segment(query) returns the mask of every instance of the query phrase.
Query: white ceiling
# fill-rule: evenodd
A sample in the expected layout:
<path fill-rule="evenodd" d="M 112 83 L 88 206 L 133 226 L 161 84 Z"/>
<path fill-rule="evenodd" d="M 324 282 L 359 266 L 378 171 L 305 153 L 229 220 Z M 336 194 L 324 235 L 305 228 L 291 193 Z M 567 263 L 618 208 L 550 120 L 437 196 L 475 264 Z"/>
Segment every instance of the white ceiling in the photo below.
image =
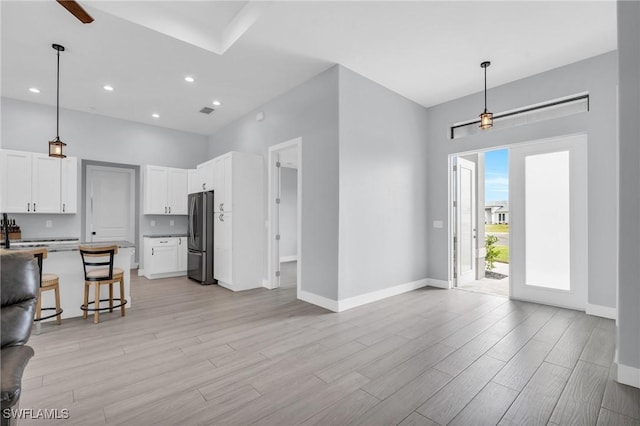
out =
<path fill-rule="evenodd" d="M 96 21 L 84 26 L 53 0 L 41 1 L 1 1 L 2 66 L 1 70 L 2 96 L 55 106 L 55 52 L 50 45 L 57 42 L 67 47 L 61 58 L 61 106 L 68 108 L 208 135 L 257 107 L 337 63 L 427 107 L 482 90 L 483 78 L 480 61 L 492 60 L 488 73 L 489 88 L 616 49 L 616 1 L 527 2 L 523 1 L 414 1 L 410 2 L 246 1 L 229 2 L 197 1 L 144 1 L 138 2 L 80 1 Z M 203 106 L 210 106 L 214 98 L 224 102 L 209 116 L 198 112 Z M 185 75 L 195 76 L 196 83 L 184 82 Z M 112 93 L 102 89 L 105 83 L 116 87 Z M 28 87 L 39 87 L 41 94 L 29 93 Z M 151 118 L 152 113 L 161 114 L 159 119 Z"/>

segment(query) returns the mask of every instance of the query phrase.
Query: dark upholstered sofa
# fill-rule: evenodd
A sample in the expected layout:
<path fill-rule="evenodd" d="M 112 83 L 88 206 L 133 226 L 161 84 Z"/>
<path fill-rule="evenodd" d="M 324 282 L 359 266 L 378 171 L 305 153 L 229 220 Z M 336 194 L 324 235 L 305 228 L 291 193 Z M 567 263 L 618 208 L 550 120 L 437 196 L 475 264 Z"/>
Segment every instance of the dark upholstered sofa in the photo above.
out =
<path fill-rule="evenodd" d="M 27 363 L 34 354 L 33 349 L 26 345 L 31 333 L 39 284 L 39 269 L 33 255 L 21 253 L 0 254 L 0 290 L 1 306 L 0 310 L 1 336 L 0 362 L 1 366 L 1 410 L 2 425 L 15 423 L 10 417 L 8 408 L 16 407 L 20 397 L 22 376 Z"/>

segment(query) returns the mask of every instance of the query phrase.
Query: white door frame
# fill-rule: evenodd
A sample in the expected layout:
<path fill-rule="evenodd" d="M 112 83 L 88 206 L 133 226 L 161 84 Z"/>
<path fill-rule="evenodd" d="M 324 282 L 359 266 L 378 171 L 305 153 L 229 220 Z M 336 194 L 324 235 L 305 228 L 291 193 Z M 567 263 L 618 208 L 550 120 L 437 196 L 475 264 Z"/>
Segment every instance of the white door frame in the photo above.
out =
<path fill-rule="evenodd" d="M 453 240 L 455 213 L 453 206 L 453 198 L 452 194 L 453 188 L 453 167 L 456 157 L 479 153 L 483 153 L 503 149 L 507 149 L 520 146 L 529 145 L 577 136 L 581 136 L 588 137 L 587 133 L 583 132 L 569 134 L 556 136 L 545 138 L 488 147 L 452 153 L 448 155 L 447 179 L 448 189 L 447 194 L 448 198 L 447 207 L 447 211 L 449 220 L 447 244 L 448 260 L 448 267 L 449 275 L 447 284 L 448 288 L 453 288 L 453 282 L 455 264 L 453 260 L 454 254 Z M 588 300 L 589 289 L 587 284 L 586 289 L 586 300 Z M 509 265 L 509 276 L 512 276 L 511 263 Z M 510 237 L 509 248 L 511 254 L 511 239 Z M 587 167 L 587 175 L 588 173 L 588 165 Z"/>
<path fill-rule="evenodd" d="M 277 214 L 278 208 L 276 201 L 277 196 L 280 192 L 280 182 L 278 178 L 278 169 L 276 165 L 279 152 L 295 147 L 297 151 L 297 254 L 297 298 L 301 292 L 302 276 L 301 272 L 302 260 L 302 180 L 303 176 L 302 169 L 302 138 L 300 137 L 272 146 L 268 148 L 268 165 L 267 169 L 268 177 L 268 195 L 267 200 L 268 206 L 268 236 L 267 240 L 268 264 L 267 272 L 268 276 L 265 287 L 271 289 L 279 288 L 279 280 L 276 276 L 276 273 L 279 269 L 280 260 L 278 254 L 279 241 L 276 240 L 276 235 L 279 228 L 279 215 Z"/>
<path fill-rule="evenodd" d="M 100 170 L 109 171 L 115 169 L 125 171 L 130 174 L 130 237 L 127 241 L 135 242 L 135 199 L 136 195 L 135 188 L 136 184 L 135 180 L 135 170 L 130 168 L 111 166 L 107 166 L 88 164 L 86 167 L 86 180 L 85 215 L 86 221 L 85 235 L 87 241 L 93 240 L 92 235 L 91 224 L 89 218 L 91 217 L 92 201 L 90 170 Z"/>

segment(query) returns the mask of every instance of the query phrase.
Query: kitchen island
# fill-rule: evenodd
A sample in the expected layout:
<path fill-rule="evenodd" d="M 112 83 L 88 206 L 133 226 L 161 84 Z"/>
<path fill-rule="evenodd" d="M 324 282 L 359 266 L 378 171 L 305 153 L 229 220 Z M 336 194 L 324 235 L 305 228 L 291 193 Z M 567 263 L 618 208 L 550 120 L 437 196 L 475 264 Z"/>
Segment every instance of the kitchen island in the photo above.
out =
<path fill-rule="evenodd" d="M 27 251 L 31 249 L 46 247 L 48 252 L 47 258 L 43 262 L 43 273 L 55 274 L 59 276 L 61 307 L 63 309 L 62 318 L 82 317 L 83 312 L 80 308 L 83 302 L 84 288 L 84 272 L 82 260 L 78 249 L 79 245 L 96 246 L 118 245 L 118 252 L 114 258 L 114 267 L 122 268 L 124 272 L 126 308 L 131 308 L 132 304 L 130 293 L 130 272 L 132 255 L 135 251 L 135 244 L 125 241 L 102 242 L 96 243 L 59 243 L 44 242 L 35 242 L 31 245 L 18 247 L 10 246 L 10 250 L 2 249 L 2 252 Z M 42 307 L 55 307 L 54 295 L 51 291 L 43 292 Z M 114 285 L 114 297 L 120 297 L 118 285 Z M 89 295 L 89 301 L 94 298 L 92 285 Z M 49 311 L 43 311 L 43 316 L 47 316 Z M 55 317 L 44 321 L 55 321 Z M 114 311 L 119 316 L 119 309 Z"/>

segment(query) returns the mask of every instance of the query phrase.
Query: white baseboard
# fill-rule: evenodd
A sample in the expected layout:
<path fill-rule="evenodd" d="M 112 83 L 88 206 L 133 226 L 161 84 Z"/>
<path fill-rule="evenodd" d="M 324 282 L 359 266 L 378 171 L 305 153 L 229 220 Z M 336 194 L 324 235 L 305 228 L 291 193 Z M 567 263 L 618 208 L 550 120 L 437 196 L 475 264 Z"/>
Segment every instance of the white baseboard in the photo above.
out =
<path fill-rule="evenodd" d="M 330 299 L 311 293 L 301 290 L 298 294 L 298 299 L 324 308 L 334 312 L 339 312 L 339 306 L 337 301 Z"/>
<path fill-rule="evenodd" d="M 428 279 L 422 279 L 420 280 L 406 283 L 356 296 L 344 299 L 338 300 L 338 313 L 359 306 L 381 300 L 393 296 L 415 290 L 424 287 L 428 285 Z"/>
<path fill-rule="evenodd" d="M 263 287 L 268 289 L 272 289 L 271 285 L 269 280 L 262 280 L 262 285 Z"/>
<path fill-rule="evenodd" d="M 622 364 L 617 364 L 617 381 L 620 383 L 635 387 L 640 389 L 640 369 Z"/>
<path fill-rule="evenodd" d="M 610 319 L 617 320 L 617 309 L 605 306 L 586 303 L 586 314 L 601 317 Z"/>
<path fill-rule="evenodd" d="M 138 269 L 138 276 L 144 276 L 144 269 Z"/>
<path fill-rule="evenodd" d="M 427 278 L 427 285 L 433 287 L 441 288 L 446 289 L 450 289 L 451 285 L 449 281 L 441 280 L 431 278 Z"/>
<path fill-rule="evenodd" d="M 284 256 L 280 257 L 280 262 L 286 262 L 297 261 L 297 255 L 293 255 L 291 256 Z"/>

